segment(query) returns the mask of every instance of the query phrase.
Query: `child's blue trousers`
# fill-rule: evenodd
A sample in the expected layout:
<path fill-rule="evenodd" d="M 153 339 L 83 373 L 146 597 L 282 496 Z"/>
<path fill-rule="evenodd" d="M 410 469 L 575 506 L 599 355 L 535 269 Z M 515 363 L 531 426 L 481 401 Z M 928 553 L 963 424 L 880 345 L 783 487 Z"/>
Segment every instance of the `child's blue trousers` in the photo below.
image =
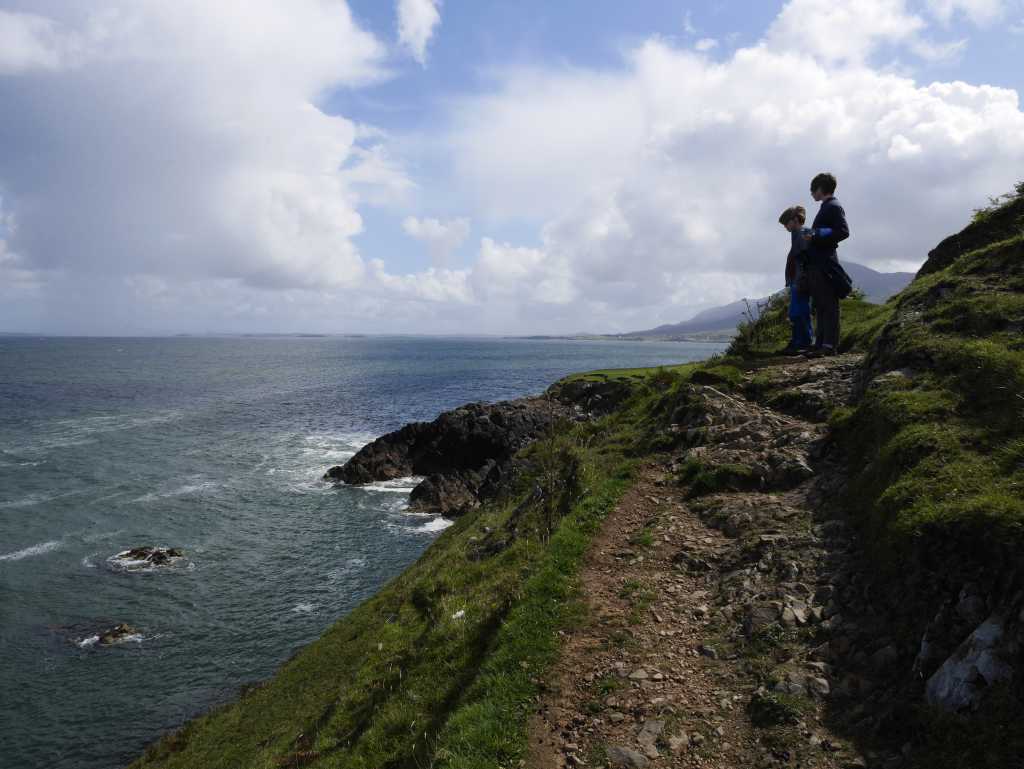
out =
<path fill-rule="evenodd" d="M 790 287 L 790 296 L 789 315 L 792 325 L 792 336 L 789 347 L 798 348 L 810 347 L 812 343 L 812 331 L 810 301 L 809 295 L 802 295 L 798 292 L 795 281 Z"/>

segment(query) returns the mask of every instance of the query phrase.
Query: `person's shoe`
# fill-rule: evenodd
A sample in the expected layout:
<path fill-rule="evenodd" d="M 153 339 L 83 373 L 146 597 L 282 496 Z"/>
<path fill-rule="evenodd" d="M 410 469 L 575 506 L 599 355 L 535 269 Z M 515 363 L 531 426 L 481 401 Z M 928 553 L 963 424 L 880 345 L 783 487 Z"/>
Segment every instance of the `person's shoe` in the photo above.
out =
<path fill-rule="evenodd" d="M 814 359 L 834 355 L 835 353 L 833 349 L 829 347 L 823 346 L 824 347 L 812 349 L 802 356 L 809 359 Z"/>
<path fill-rule="evenodd" d="M 784 356 L 788 356 L 799 355 L 803 349 L 795 346 L 789 345 L 777 352 L 778 355 Z"/>

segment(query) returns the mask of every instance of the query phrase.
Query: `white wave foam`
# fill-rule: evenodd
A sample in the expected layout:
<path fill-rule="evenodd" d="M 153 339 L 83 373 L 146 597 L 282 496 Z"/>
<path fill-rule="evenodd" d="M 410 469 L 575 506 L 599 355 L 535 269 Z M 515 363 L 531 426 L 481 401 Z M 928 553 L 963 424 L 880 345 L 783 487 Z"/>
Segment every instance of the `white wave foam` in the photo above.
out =
<path fill-rule="evenodd" d="M 40 426 L 36 431 L 37 439 L 28 446 L 16 448 L 21 452 L 36 452 L 51 449 L 95 443 L 94 435 L 164 423 L 179 419 L 184 413 L 176 410 L 141 416 L 117 415 L 101 415 L 59 420 Z"/>
<path fill-rule="evenodd" d="M 119 637 L 110 643 L 101 645 L 105 646 L 111 646 L 126 643 L 140 643 L 145 640 L 143 634 L 137 633 Z M 89 648 L 98 644 L 100 640 L 100 635 L 93 635 L 82 639 L 76 643 L 81 648 Z"/>
<path fill-rule="evenodd" d="M 1 555 L 0 556 L 0 561 L 17 561 L 26 558 L 47 553 L 59 548 L 61 544 L 60 540 L 55 540 L 37 544 L 21 550 Z"/>
<path fill-rule="evenodd" d="M 8 509 L 33 506 L 65 497 L 81 493 L 78 491 L 72 491 L 59 494 L 32 494 L 17 500 L 0 503 L 0 509 Z"/>
<path fill-rule="evenodd" d="M 324 461 L 328 461 L 342 463 L 354 456 L 357 452 L 353 450 L 337 449 L 325 449 L 318 453 Z"/>
<path fill-rule="evenodd" d="M 312 603 L 299 603 L 292 608 L 292 611 L 296 613 L 311 613 L 316 609 L 316 604 Z"/>
<path fill-rule="evenodd" d="M 423 479 L 422 477 L 410 476 L 384 481 L 380 481 L 356 487 L 366 491 L 375 492 L 398 493 L 409 494 Z"/>
<path fill-rule="evenodd" d="M 453 525 L 453 521 L 444 518 L 439 516 L 435 517 L 432 516 L 427 522 L 417 525 L 404 525 L 389 521 L 384 522 L 386 528 L 393 532 L 403 534 L 407 533 L 416 534 L 436 534 L 444 530 Z"/>
<path fill-rule="evenodd" d="M 81 565 L 86 568 L 97 568 L 97 565 L 92 561 L 90 556 L 82 557 Z"/>
<path fill-rule="evenodd" d="M 304 441 L 320 446 L 329 447 L 344 446 L 348 448 L 352 448 L 357 451 L 377 438 L 376 434 L 364 431 L 334 434 L 330 433 L 317 433 L 306 436 Z"/>
<path fill-rule="evenodd" d="M 432 533 L 442 531 L 453 525 L 454 521 L 441 517 L 437 517 L 415 530 L 418 531 Z"/>
<path fill-rule="evenodd" d="M 205 492 L 218 486 L 217 483 L 211 481 L 194 484 L 187 484 L 168 491 L 156 492 L 151 492 L 133 500 L 133 502 L 151 502 L 161 499 Z"/>

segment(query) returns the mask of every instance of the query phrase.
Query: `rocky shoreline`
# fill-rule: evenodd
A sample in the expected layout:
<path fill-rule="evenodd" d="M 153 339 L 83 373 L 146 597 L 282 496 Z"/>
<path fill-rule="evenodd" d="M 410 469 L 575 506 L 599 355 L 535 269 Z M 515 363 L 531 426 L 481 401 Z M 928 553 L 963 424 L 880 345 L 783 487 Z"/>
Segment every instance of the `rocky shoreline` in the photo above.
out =
<path fill-rule="evenodd" d="M 607 409 L 616 402 L 613 392 L 629 392 L 620 385 L 607 386 L 591 383 L 556 386 L 543 395 L 490 404 L 471 403 L 443 413 L 431 422 L 415 422 L 380 437 L 364 447 L 343 465 L 329 468 L 323 480 L 341 484 L 360 485 L 412 476 L 424 477 L 409 496 L 412 509 L 440 514 L 450 518 L 465 514 L 485 501 L 497 497 L 516 472 L 514 456 L 522 449 L 566 420 L 578 421 Z"/>

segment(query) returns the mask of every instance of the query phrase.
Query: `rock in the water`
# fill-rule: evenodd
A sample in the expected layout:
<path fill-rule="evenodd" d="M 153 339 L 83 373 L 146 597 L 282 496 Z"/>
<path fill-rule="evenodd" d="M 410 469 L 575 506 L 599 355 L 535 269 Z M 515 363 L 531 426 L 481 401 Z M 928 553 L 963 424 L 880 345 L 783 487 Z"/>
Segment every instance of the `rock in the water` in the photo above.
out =
<path fill-rule="evenodd" d="M 103 646 L 109 646 L 127 640 L 131 637 L 138 636 L 140 632 L 135 628 L 127 623 L 122 623 L 99 634 L 99 644 Z"/>
<path fill-rule="evenodd" d="M 645 769 L 649 764 L 648 759 L 644 756 L 636 751 L 629 748 L 618 746 L 610 746 L 607 751 L 608 760 L 611 767 L 626 769 Z"/>
<path fill-rule="evenodd" d="M 185 554 L 180 548 L 170 548 L 147 546 L 141 546 L 120 552 L 108 559 L 108 563 L 114 567 L 127 570 L 170 565 L 176 560 L 184 558 Z"/>

